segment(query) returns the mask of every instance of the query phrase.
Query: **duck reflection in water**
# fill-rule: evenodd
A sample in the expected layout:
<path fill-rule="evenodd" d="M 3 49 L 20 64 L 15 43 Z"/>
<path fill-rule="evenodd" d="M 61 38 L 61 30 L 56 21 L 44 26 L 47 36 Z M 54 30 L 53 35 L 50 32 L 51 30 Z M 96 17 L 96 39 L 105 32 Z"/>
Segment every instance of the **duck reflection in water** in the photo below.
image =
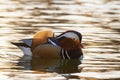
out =
<path fill-rule="evenodd" d="M 80 72 L 79 68 L 78 70 L 78 65 L 82 64 L 80 63 L 82 62 L 78 59 L 69 59 L 71 60 L 67 59 L 65 60 L 61 59 L 63 60 L 57 59 L 32 59 L 31 62 L 31 69 L 34 70 L 41 71 L 50 72 L 65 73 L 71 73 Z"/>
<path fill-rule="evenodd" d="M 21 69 L 29 70 L 33 70 L 43 72 L 54 72 L 62 74 L 67 73 L 72 73 L 81 72 L 82 68 L 80 69 L 78 69 L 78 65 L 82 64 L 80 59 L 47 59 L 33 58 L 30 60 L 28 56 L 24 56 L 18 61 L 20 62 L 16 65 L 21 66 L 25 67 Z"/>

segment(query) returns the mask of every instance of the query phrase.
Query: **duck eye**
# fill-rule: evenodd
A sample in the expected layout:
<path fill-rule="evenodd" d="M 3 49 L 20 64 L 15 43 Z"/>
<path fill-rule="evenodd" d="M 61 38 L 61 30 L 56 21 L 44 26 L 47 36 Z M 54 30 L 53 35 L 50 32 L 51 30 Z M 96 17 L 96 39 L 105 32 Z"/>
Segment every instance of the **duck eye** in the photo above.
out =
<path fill-rule="evenodd" d="M 75 38 L 72 39 L 75 40 Z"/>

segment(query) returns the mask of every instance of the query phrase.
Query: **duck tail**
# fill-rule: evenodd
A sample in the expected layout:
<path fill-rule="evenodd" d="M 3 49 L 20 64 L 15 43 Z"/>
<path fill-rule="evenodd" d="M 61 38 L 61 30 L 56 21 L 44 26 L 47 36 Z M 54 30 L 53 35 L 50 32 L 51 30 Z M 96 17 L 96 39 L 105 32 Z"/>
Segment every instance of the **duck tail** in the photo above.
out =
<path fill-rule="evenodd" d="M 31 51 L 30 46 L 29 46 L 24 43 L 20 43 L 12 42 L 10 43 L 16 46 L 22 50 L 24 54 L 24 55 L 31 56 L 32 56 L 32 52 Z"/>

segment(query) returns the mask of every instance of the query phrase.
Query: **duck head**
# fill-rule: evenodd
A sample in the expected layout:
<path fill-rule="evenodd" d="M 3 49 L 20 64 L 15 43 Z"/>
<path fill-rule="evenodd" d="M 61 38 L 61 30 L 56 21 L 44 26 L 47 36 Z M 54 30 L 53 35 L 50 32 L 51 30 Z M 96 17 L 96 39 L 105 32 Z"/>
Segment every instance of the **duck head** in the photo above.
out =
<path fill-rule="evenodd" d="M 59 41 L 60 47 L 64 48 L 62 49 L 71 50 L 77 48 L 75 47 L 79 48 L 83 48 L 83 47 L 82 43 L 81 45 L 82 37 L 81 33 L 80 33 L 76 31 L 70 30 L 68 31 L 67 31 L 63 33 L 56 37 L 56 39 Z"/>

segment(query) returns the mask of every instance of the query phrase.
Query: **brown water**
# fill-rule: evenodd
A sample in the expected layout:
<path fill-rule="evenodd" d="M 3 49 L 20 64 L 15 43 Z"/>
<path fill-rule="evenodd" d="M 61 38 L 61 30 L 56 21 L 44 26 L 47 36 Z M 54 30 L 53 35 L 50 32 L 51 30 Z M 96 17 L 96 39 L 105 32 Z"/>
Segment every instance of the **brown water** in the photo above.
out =
<path fill-rule="evenodd" d="M 66 80 L 70 79 L 81 80 L 120 80 L 120 1 L 118 0 L 0 0 L 0 51 L 1 49 L 0 56 L 0 80 Z M 13 45 L 9 42 L 20 40 L 18 39 L 30 38 L 38 31 L 42 30 L 45 29 L 51 29 L 57 34 L 70 29 L 78 31 L 82 33 L 83 37 L 83 43 L 85 47 L 83 50 L 84 54 L 84 58 L 82 62 L 82 63 L 78 60 L 69 60 L 65 61 L 53 60 L 34 60 L 30 61 L 27 57 L 23 57 L 23 54 L 20 49 Z"/>

